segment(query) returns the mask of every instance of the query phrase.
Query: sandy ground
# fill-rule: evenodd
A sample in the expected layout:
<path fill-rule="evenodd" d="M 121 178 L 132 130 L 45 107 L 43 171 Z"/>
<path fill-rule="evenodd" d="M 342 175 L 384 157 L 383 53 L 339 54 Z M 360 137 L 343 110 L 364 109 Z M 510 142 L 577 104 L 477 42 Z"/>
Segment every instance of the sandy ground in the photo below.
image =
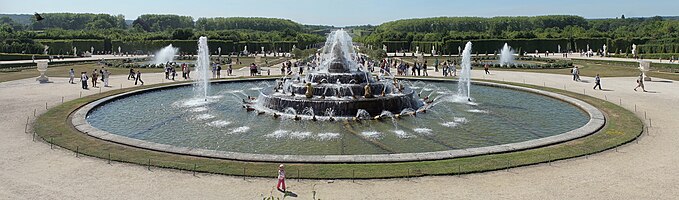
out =
<path fill-rule="evenodd" d="M 572 159 L 553 163 L 517 168 L 511 170 L 459 176 L 443 176 L 406 179 L 348 181 L 312 180 L 288 180 L 288 189 L 298 195 L 295 199 L 530 199 L 675 199 L 679 194 L 679 149 L 675 145 L 679 143 L 679 137 L 674 132 L 679 126 L 674 117 L 679 117 L 679 84 L 669 81 L 646 82 L 648 93 L 635 92 L 631 89 L 636 85 L 634 78 L 602 78 L 603 87 L 611 91 L 593 91 L 592 77 L 583 77 L 588 83 L 570 81 L 570 76 L 502 71 L 492 75 L 483 75 L 483 71 L 473 71 L 473 77 L 480 79 L 489 79 L 534 84 L 580 92 L 617 103 L 622 99 L 622 106 L 633 111 L 637 104 L 637 115 L 644 120 L 644 111 L 652 121 L 651 133 L 642 137 L 638 144 L 632 143 L 619 148 L 617 152 L 612 150 L 584 158 Z M 65 78 L 52 78 L 53 83 L 40 84 L 31 79 L 26 79 L 0 83 L 0 189 L 0 199 L 259 199 L 272 195 L 282 197 L 281 193 L 273 190 L 275 179 L 233 177 L 229 176 L 201 174 L 195 176 L 186 172 L 153 168 L 149 171 L 143 166 L 118 163 L 107 164 L 104 160 L 85 157 L 76 158 L 73 152 L 59 149 L 51 150 L 48 144 L 31 141 L 31 135 L 23 133 L 27 117 L 32 121 L 35 108 L 39 114 L 45 112 L 45 101 L 49 108 L 60 103 L 63 96 L 66 101 L 78 98 L 81 90 L 85 96 L 100 91 L 96 88 L 83 92 L 78 84 L 68 84 Z M 133 82 L 125 80 L 125 76 L 116 76 L 110 81 L 114 88 L 103 88 L 104 91 L 116 88 L 133 86 Z M 147 84 L 164 82 L 161 74 L 144 74 L 143 78 Z M 248 73 L 241 69 L 240 74 Z"/>

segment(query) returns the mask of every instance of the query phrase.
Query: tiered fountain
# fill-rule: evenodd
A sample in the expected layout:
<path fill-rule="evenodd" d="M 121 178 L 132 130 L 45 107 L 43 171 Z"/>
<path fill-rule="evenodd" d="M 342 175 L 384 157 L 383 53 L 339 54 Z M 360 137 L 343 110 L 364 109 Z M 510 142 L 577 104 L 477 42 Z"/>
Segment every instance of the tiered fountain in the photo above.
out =
<path fill-rule="evenodd" d="M 305 116 L 315 119 L 317 114 L 319 118 L 348 117 L 355 117 L 360 118 L 366 114 L 373 116 L 379 116 L 385 111 L 399 114 L 404 110 L 416 111 L 424 106 L 424 102 L 420 100 L 412 89 L 401 84 L 397 79 L 373 77 L 370 72 L 362 71 L 354 60 L 357 56 L 354 51 L 351 39 L 344 30 L 336 30 L 328 38 L 320 56 L 320 67 L 303 78 L 298 76 L 292 77 L 286 77 L 280 80 L 271 88 L 264 90 L 256 101 L 249 102 L 246 106 L 249 110 L 257 110 L 272 113 L 276 116 L 286 113 L 295 115 L 295 119 L 299 119 L 296 113 L 304 110 L 312 112 L 304 112 Z M 321 111 L 326 113 L 316 113 L 312 111 Z"/>

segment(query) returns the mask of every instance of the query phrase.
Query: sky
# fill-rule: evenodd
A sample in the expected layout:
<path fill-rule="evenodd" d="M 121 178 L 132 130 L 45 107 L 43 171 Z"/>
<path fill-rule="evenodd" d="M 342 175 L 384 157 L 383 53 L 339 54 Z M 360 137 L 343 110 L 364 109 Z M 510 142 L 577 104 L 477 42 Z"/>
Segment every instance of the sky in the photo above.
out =
<path fill-rule="evenodd" d="M 548 0 L 539 1 L 535 0 L 483 0 L 467 1 L 445 0 L 237 0 L 185 0 L 179 1 L 165 0 L 8 0 L 0 0 L 0 14 L 24 14 L 58 12 L 122 14 L 127 19 L 133 20 L 142 14 L 172 14 L 193 16 L 194 20 L 203 17 L 269 17 L 289 19 L 304 24 L 312 24 L 342 26 L 371 24 L 376 25 L 386 22 L 401 19 L 446 16 L 475 16 L 479 17 L 552 15 L 556 14 L 577 15 L 587 18 L 613 18 L 624 15 L 628 17 L 669 16 L 679 15 L 679 0 L 562 0 L 558 1 Z"/>

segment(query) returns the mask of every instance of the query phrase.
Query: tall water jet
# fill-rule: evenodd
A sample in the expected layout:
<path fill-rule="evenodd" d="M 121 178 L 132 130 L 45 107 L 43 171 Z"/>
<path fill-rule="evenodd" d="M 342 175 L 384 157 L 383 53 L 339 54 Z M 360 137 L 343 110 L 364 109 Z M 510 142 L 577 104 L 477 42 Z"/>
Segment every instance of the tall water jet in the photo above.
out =
<path fill-rule="evenodd" d="M 467 42 L 464 49 L 462 53 L 461 68 L 460 77 L 458 83 L 458 95 L 464 97 L 466 97 L 470 102 L 471 100 L 470 92 L 471 82 L 470 84 L 471 78 L 471 56 L 472 44 L 470 40 L 469 42 Z"/>
<path fill-rule="evenodd" d="M 511 48 L 506 42 L 501 50 L 500 59 L 500 65 L 508 65 L 513 63 L 514 61 L 514 52 Z"/>
<path fill-rule="evenodd" d="M 174 56 L 178 53 L 178 49 L 171 44 L 165 47 L 164 47 L 158 51 L 154 54 L 154 57 L 151 63 L 155 65 L 164 64 L 168 62 L 173 62 L 174 60 Z"/>
<path fill-rule="evenodd" d="M 196 79 L 194 79 L 194 91 L 196 91 L 196 97 L 205 99 L 207 101 L 209 85 L 210 73 L 210 55 L 207 43 L 207 37 L 203 36 L 199 38 L 198 45 L 197 58 L 195 71 L 196 75 Z"/>

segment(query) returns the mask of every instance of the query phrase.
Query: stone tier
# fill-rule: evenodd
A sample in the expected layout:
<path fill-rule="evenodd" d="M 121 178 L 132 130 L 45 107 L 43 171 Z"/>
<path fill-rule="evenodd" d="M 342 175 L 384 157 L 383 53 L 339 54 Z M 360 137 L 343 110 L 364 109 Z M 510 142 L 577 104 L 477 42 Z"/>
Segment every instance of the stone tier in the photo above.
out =
<path fill-rule="evenodd" d="M 288 94 L 283 96 L 281 93 L 271 93 L 271 91 L 263 92 L 259 100 L 262 105 L 270 109 L 283 112 L 285 108 L 291 107 L 299 111 L 303 110 L 308 107 L 312 107 L 318 116 L 324 116 L 326 108 L 333 108 L 336 117 L 354 117 L 359 109 L 365 109 L 372 117 L 380 114 L 384 111 L 389 111 L 393 113 L 399 113 L 404 109 L 408 108 L 417 109 L 424 105 L 421 101 L 413 96 L 413 91 L 411 90 L 407 93 L 393 95 L 381 96 L 377 95 L 372 98 L 365 98 L 359 95 L 356 99 L 349 97 L 338 99 L 331 97 L 321 98 L 319 95 L 312 98 L 307 98 L 302 95 L 298 95 L 292 96 Z"/>

